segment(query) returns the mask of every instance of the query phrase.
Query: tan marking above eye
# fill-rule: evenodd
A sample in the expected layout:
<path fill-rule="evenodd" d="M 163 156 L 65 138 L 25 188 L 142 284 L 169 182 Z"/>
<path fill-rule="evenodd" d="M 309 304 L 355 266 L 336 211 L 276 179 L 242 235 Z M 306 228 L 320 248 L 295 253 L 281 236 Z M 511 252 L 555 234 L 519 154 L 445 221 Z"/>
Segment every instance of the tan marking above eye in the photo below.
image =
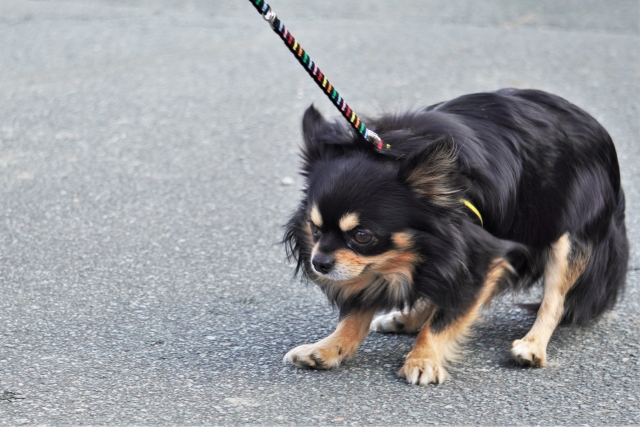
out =
<path fill-rule="evenodd" d="M 322 227 L 323 223 L 322 217 L 319 210 L 318 205 L 314 204 L 311 209 L 310 214 L 310 218 L 313 223 L 318 227 Z"/>
<path fill-rule="evenodd" d="M 411 233 L 405 232 L 399 232 L 393 234 L 391 238 L 396 247 L 400 249 L 408 249 L 413 243 L 412 239 L 413 237 Z"/>
<path fill-rule="evenodd" d="M 339 223 L 340 229 L 344 232 L 346 232 L 353 229 L 359 225 L 359 216 L 355 213 L 347 213 L 341 217 Z"/>

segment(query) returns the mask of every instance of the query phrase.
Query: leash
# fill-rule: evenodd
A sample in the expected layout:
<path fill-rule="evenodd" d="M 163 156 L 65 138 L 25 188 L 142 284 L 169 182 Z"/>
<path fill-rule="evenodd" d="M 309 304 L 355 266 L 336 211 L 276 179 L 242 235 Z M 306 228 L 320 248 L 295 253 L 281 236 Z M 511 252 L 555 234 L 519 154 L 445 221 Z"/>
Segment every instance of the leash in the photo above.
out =
<path fill-rule="evenodd" d="M 279 35 L 282 40 L 298 60 L 303 67 L 343 116 L 356 131 L 360 135 L 366 140 L 371 143 L 379 150 L 392 148 L 389 144 L 384 143 L 380 137 L 374 132 L 369 130 L 332 85 L 310 57 L 284 25 L 273 11 L 267 2 L 263 0 L 249 0 L 263 17 L 268 22 L 275 33 Z M 483 219 L 478 209 L 469 201 L 464 198 L 459 200 L 479 218 L 481 225 L 483 225 Z"/>
<path fill-rule="evenodd" d="M 290 50 L 313 79 L 343 116 L 356 131 L 361 136 L 367 141 L 373 144 L 378 150 L 391 148 L 390 144 L 385 144 L 379 136 L 374 132 L 368 129 L 365 125 L 339 94 L 313 61 L 283 24 L 265 0 L 248 0 L 253 4 L 256 9 L 270 25 L 274 32 L 278 34 L 285 44 Z"/>

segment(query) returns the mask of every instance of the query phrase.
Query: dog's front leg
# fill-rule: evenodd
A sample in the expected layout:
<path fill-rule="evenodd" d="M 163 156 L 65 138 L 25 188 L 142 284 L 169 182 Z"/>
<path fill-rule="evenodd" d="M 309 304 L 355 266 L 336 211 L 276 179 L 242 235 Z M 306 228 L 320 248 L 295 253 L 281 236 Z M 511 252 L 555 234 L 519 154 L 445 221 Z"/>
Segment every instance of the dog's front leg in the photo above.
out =
<path fill-rule="evenodd" d="M 432 332 L 430 324 L 426 324 L 419 333 L 414 348 L 407 356 L 404 364 L 398 373 L 399 377 L 404 377 L 411 384 L 427 385 L 430 383 L 440 384 L 447 378 L 447 372 L 445 366 L 447 358 L 454 349 L 455 341 L 448 330 L 441 331 L 437 333 Z"/>
<path fill-rule="evenodd" d="M 431 383 L 440 384 L 447 378 L 447 372 L 445 368 L 447 362 L 457 358 L 460 343 L 467 337 L 470 327 L 477 317 L 477 313 L 481 303 L 476 301 L 473 308 L 463 315 L 449 323 L 442 329 L 433 329 L 433 317 L 427 321 L 418 335 L 413 349 L 407 356 L 404 364 L 398 373 L 399 377 L 403 377 L 411 384 L 417 384 L 425 386 Z"/>
<path fill-rule="evenodd" d="M 370 325 L 375 312 L 373 311 L 363 311 L 350 313 L 340 320 L 335 331 L 327 337 L 313 344 L 302 345 L 293 349 L 286 354 L 283 360 L 286 363 L 292 363 L 301 368 L 324 369 L 329 369 L 337 367 L 343 359 L 349 358 L 355 355 L 359 346 L 368 334 Z"/>
<path fill-rule="evenodd" d="M 431 383 L 441 384 L 447 377 L 446 365 L 448 361 L 456 360 L 457 356 L 459 345 L 469 334 L 470 328 L 479 315 L 480 308 L 491 299 L 505 273 L 511 269 L 507 262 L 497 258 L 490 267 L 483 285 L 479 290 L 473 303 L 452 320 L 448 321 L 444 327 L 434 328 L 434 320 L 440 313 L 436 311 L 427 321 L 418 335 L 413 349 L 407 356 L 405 362 L 398 375 L 405 378 L 410 384 L 417 384 L 425 386 Z"/>

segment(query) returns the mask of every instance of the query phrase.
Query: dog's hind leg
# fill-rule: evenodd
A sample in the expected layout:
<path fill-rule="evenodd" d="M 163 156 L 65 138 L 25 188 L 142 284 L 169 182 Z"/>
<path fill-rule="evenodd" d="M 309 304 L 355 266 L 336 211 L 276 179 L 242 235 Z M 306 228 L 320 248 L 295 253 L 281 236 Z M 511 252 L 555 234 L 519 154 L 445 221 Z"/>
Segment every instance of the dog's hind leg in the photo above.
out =
<path fill-rule="evenodd" d="M 329 369 L 337 367 L 343 359 L 351 358 L 357 351 L 359 346 L 368 334 L 371 321 L 375 313 L 372 311 L 350 313 L 340 320 L 335 330 L 332 334 L 316 343 L 298 346 L 287 353 L 282 362 L 291 363 L 301 368 L 322 369 Z"/>
<path fill-rule="evenodd" d="M 533 326 L 524 338 L 513 341 L 511 349 L 511 353 L 518 364 L 543 367 L 546 363 L 546 349 L 551 336 L 564 314 L 564 304 L 566 295 L 584 271 L 588 263 L 590 254 L 590 248 L 580 243 L 566 232 L 555 242 L 551 246 L 544 272 L 544 288 L 543 299 Z"/>
<path fill-rule="evenodd" d="M 385 314 L 375 318 L 371 325 L 371 330 L 376 332 L 385 333 L 415 333 L 419 331 L 433 312 L 434 306 L 426 301 L 422 300 L 415 303 L 411 309 L 406 309 Z"/>

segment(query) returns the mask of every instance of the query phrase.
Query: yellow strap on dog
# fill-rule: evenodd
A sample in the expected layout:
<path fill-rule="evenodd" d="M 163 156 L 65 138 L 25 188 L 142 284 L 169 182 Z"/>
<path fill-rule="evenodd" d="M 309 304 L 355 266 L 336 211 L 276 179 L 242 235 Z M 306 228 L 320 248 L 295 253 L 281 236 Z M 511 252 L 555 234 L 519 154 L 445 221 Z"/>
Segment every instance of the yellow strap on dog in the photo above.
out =
<path fill-rule="evenodd" d="M 478 209 L 469 201 L 465 199 L 460 199 L 461 202 L 472 211 L 474 212 L 479 219 L 481 223 L 482 227 L 483 225 L 483 219 Z"/>

